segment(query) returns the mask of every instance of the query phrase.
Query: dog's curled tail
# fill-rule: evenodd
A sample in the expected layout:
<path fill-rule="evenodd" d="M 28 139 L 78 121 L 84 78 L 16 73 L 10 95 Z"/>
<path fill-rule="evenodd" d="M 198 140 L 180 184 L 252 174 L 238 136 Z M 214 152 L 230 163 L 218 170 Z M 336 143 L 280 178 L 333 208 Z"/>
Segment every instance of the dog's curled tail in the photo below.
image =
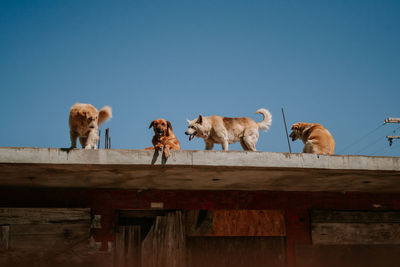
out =
<path fill-rule="evenodd" d="M 98 125 L 100 125 L 112 117 L 112 108 L 109 106 L 105 106 L 101 108 L 99 112 Z"/>
<path fill-rule="evenodd" d="M 264 118 L 263 119 L 262 121 L 257 123 L 259 128 L 260 129 L 264 130 L 268 130 L 272 123 L 272 116 L 270 112 L 266 109 L 262 108 L 258 110 L 257 109 L 256 114 L 262 114 Z"/>

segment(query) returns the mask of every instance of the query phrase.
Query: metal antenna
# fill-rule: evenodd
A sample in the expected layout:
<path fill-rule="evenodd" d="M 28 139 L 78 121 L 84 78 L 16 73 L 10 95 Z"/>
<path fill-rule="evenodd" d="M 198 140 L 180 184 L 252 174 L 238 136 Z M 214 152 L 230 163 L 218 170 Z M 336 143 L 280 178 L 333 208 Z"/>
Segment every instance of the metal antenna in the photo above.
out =
<path fill-rule="evenodd" d="M 291 150 L 291 148 L 288 134 L 286 122 L 284 111 L 284 110 L 282 107 L 281 109 L 283 117 L 284 123 L 286 134 L 288 144 L 289 148 L 289 152 L 292 153 Z"/>
<path fill-rule="evenodd" d="M 101 130 L 99 129 L 98 139 L 98 143 L 97 148 L 100 149 L 101 134 Z"/>
<path fill-rule="evenodd" d="M 108 149 L 109 147 L 109 129 L 108 127 L 105 131 L 105 149 Z"/>

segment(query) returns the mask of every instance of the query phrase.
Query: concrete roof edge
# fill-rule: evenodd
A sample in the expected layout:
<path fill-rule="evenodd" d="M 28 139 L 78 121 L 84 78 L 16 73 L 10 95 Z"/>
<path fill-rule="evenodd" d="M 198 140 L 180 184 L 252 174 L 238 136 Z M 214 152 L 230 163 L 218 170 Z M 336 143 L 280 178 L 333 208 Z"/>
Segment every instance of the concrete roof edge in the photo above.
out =
<path fill-rule="evenodd" d="M 301 168 L 324 169 L 351 170 L 369 170 L 392 171 L 400 171 L 400 157 L 380 157 L 345 155 L 336 155 L 330 156 L 324 155 L 297 153 L 261 152 L 239 151 L 205 151 L 201 150 L 197 151 L 184 150 L 171 152 L 171 156 L 165 161 L 161 154 L 157 155 L 151 150 L 111 149 L 90 150 L 78 149 L 73 149 L 21 147 L 0 147 L 0 163 L 47 164 L 95 164 L 136 165 L 164 165 L 205 166 L 253 167 L 276 168 Z"/>

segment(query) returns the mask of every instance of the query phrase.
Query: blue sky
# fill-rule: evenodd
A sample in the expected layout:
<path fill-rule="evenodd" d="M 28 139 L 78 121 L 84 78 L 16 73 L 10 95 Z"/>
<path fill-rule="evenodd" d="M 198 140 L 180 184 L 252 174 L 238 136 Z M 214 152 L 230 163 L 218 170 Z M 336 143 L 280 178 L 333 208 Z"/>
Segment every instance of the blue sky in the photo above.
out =
<path fill-rule="evenodd" d="M 261 132 L 257 147 L 259 151 L 288 152 L 281 110 L 285 109 L 288 126 L 298 121 L 319 122 L 330 130 L 336 140 L 336 153 L 341 154 L 400 156 L 400 140 L 394 140 L 392 148 L 388 146 L 385 135 L 400 135 L 400 124 L 381 125 L 386 117 L 400 117 L 400 1 L 201 1 L 40 1 L 1 0 L 0 8 L 0 146 L 69 147 L 68 111 L 75 102 L 90 103 L 99 108 L 104 105 L 112 106 L 115 117 L 101 127 L 110 128 L 113 148 L 140 149 L 151 145 L 152 132 L 148 127 L 152 120 L 161 117 L 170 120 L 183 149 L 188 150 L 204 149 L 203 141 L 197 138 L 190 142 L 185 134 L 186 118 L 193 119 L 200 113 L 204 115 L 247 116 L 259 121 L 262 117 L 253 113 L 261 107 L 269 109 L 273 116 L 272 128 L 267 132 Z M 299 141 L 291 143 L 293 152 L 301 152 L 303 144 Z M 229 146 L 231 150 L 241 150 L 239 144 Z"/>

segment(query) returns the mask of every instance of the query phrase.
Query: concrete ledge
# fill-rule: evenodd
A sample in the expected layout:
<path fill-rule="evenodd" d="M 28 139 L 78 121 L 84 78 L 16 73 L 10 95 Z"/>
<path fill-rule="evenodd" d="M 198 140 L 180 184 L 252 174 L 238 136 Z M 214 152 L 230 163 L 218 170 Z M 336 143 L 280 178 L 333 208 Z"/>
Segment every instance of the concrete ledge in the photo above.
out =
<path fill-rule="evenodd" d="M 0 147 L 0 163 L 66 164 L 100 164 L 108 165 L 112 164 L 125 165 L 165 165 L 200 166 L 221 166 L 244 167 L 264 167 L 330 169 L 343 170 L 363 170 L 400 171 L 400 157 L 395 157 L 346 156 L 338 155 L 330 156 L 311 154 L 297 154 L 269 152 L 223 151 L 171 151 L 171 156 L 166 161 L 162 159 L 161 155 L 155 155 L 154 151 L 148 150 L 103 149 L 95 150 L 73 149 L 74 150 L 47 148 L 18 148 Z"/>
<path fill-rule="evenodd" d="M 400 158 L 355 156 L 326 156 L 310 154 L 295 154 L 266 152 L 222 151 L 172 151 L 171 157 L 167 161 L 153 151 L 145 150 L 88 150 L 76 149 L 72 150 L 39 148 L 12 148 L 2 147 L 0 151 L 0 187 L 42 187 L 131 189 L 192 190 L 257 190 L 280 191 L 330 191 L 341 192 L 348 191 L 384 193 L 400 193 Z"/>

